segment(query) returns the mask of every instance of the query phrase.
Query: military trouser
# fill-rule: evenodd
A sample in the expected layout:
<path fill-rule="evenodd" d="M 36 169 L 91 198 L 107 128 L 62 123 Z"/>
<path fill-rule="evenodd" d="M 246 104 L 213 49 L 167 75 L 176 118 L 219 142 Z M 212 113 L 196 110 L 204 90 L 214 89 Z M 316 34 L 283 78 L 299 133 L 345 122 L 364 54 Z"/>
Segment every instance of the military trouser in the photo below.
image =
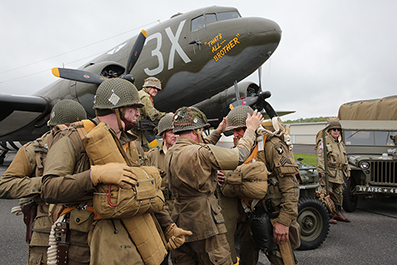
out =
<path fill-rule="evenodd" d="M 219 190 L 218 195 L 219 203 L 222 209 L 222 214 L 224 218 L 227 230 L 226 234 L 227 240 L 230 246 L 233 263 L 237 263 L 237 255 L 235 245 L 235 237 L 237 236 L 239 244 L 239 258 L 240 256 L 239 265 L 246 265 L 257 264 L 259 252 L 255 250 L 254 243 L 251 234 L 249 223 L 241 205 L 240 199 L 236 197 L 224 197 Z"/>
<path fill-rule="evenodd" d="M 344 188 L 343 184 L 329 182 L 329 194 L 331 198 L 335 205 L 337 212 L 340 212 L 341 210 L 343 199 L 343 192 Z M 326 182 L 325 178 L 322 178 L 320 182 L 320 186 L 319 191 L 322 192 L 326 192 Z"/>
<path fill-rule="evenodd" d="M 177 265 L 219 265 L 233 265 L 230 253 L 230 249 L 225 234 L 219 234 L 203 240 L 184 243 L 180 248 L 171 251 L 172 264 Z"/>
<path fill-rule="evenodd" d="M 259 255 L 259 251 L 255 250 L 255 245 L 253 239 L 252 240 L 251 229 L 248 220 L 243 221 L 237 223 L 237 227 L 236 231 L 239 244 L 239 253 L 240 259 L 239 264 L 242 265 L 255 265 L 258 263 Z"/>

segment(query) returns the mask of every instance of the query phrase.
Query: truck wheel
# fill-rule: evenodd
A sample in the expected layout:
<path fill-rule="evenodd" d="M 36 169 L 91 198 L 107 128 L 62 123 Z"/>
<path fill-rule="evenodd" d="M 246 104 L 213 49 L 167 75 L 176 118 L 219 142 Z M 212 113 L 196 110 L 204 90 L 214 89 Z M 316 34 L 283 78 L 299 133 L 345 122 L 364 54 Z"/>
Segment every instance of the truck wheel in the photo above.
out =
<path fill-rule="evenodd" d="M 307 250 L 314 249 L 321 245 L 326 238 L 328 234 L 329 230 L 329 216 L 328 211 L 325 205 L 320 201 L 316 198 L 310 197 L 301 197 L 298 203 L 298 215 L 297 222 L 299 223 L 301 231 L 301 244 L 298 250 Z"/>
<path fill-rule="evenodd" d="M 343 205 L 342 203 L 343 209 L 347 212 L 353 212 L 355 211 L 357 206 L 358 196 L 354 194 L 356 186 L 356 183 L 353 177 L 350 177 L 349 180 L 346 180 L 345 178 L 345 182 L 346 186 L 343 193 Z"/>

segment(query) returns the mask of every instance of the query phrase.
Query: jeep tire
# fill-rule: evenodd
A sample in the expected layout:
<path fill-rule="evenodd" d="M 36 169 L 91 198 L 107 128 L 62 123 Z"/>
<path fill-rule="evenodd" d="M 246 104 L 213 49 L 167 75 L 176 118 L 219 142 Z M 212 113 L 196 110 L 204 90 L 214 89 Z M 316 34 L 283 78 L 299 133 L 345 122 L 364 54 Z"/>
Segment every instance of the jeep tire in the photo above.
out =
<path fill-rule="evenodd" d="M 326 238 L 328 234 L 330 225 L 329 222 L 329 215 L 328 211 L 326 207 L 321 201 L 316 198 L 310 197 L 300 197 L 298 204 L 298 213 L 297 222 L 299 223 L 301 231 L 301 244 L 298 250 L 307 250 L 314 249 L 321 245 Z"/>

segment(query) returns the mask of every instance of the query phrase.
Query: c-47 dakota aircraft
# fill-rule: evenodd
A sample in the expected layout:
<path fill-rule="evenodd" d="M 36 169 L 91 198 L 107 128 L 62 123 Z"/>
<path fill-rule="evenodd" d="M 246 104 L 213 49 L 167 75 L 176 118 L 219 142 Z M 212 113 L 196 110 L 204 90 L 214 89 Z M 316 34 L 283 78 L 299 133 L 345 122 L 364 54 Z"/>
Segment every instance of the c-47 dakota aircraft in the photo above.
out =
<path fill-rule="evenodd" d="M 92 107 L 96 90 L 99 84 L 107 78 L 122 77 L 128 79 L 135 79 L 135 84 L 138 89 L 142 87 L 144 79 L 149 76 L 155 76 L 161 80 L 163 91 L 154 98 L 154 103 L 157 109 L 167 112 L 174 111 L 179 107 L 196 105 L 205 112 L 208 118 L 220 118 L 226 116 L 229 110 L 229 105 L 241 97 L 247 104 L 259 109 L 263 108 L 262 103 L 266 97 L 257 84 L 249 82 L 237 83 L 257 70 L 274 52 L 280 42 L 281 30 L 277 23 L 268 19 L 255 17 L 242 18 L 236 8 L 213 6 L 173 16 L 168 20 L 144 31 L 77 69 L 54 68 L 52 74 L 64 78 L 40 90 L 31 96 L 21 96 L 0 94 L 0 141 L 20 141 L 34 140 L 48 130 L 46 123 L 53 104 L 63 99 L 74 99 L 82 104 L 90 117 L 94 117 L 95 113 Z"/>

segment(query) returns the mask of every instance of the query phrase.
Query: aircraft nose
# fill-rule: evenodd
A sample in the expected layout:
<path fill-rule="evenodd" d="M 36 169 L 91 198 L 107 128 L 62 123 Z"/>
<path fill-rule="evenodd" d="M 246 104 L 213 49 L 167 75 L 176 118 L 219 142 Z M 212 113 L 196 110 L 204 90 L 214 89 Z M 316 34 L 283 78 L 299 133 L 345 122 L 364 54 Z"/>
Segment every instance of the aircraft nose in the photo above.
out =
<path fill-rule="evenodd" d="M 277 44 L 281 41 L 281 33 L 282 31 L 279 25 L 274 21 L 269 19 L 263 18 L 250 18 L 247 24 L 247 32 L 251 40 L 251 44 L 256 45 L 268 44 L 272 43 Z"/>

